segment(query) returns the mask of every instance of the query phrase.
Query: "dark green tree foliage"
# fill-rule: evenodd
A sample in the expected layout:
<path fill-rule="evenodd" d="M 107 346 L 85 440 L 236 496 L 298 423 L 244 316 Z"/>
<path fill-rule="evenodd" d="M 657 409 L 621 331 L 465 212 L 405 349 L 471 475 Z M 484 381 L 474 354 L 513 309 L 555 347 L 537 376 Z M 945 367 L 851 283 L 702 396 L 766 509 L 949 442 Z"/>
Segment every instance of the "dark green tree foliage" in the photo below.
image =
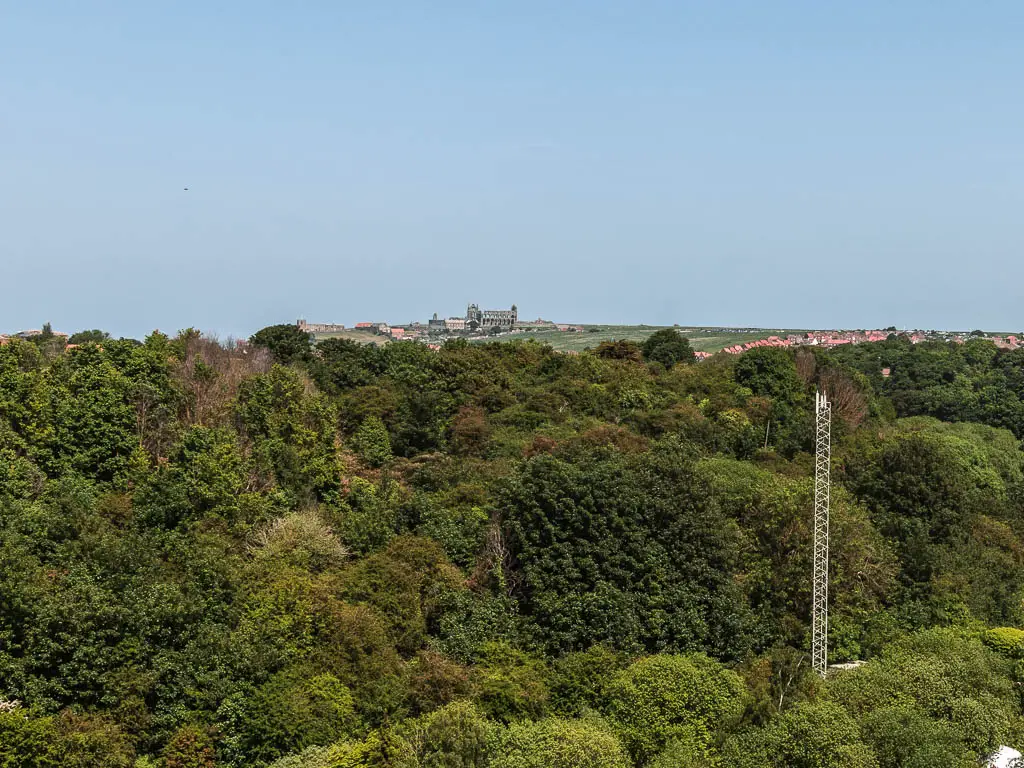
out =
<path fill-rule="evenodd" d="M 782 347 L 759 347 L 746 352 L 736 360 L 734 374 L 736 383 L 747 388 L 755 395 L 766 399 L 765 430 L 769 443 L 774 445 L 787 456 L 800 450 L 813 451 L 811 439 L 813 428 L 809 406 L 813 400 L 807 395 L 807 386 L 798 374 L 793 353 Z"/>
<path fill-rule="evenodd" d="M 857 721 L 840 705 L 827 702 L 801 703 L 773 721 L 766 728 L 742 734 L 725 745 L 724 758 L 727 764 L 741 768 L 766 768 L 777 765 L 793 768 L 880 768 L 877 758 L 871 748 L 863 741 Z"/>
<path fill-rule="evenodd" d="M 880 532 L 891 540 L 900 555 L 903 582 L 908 591 L 906 609 L 926 612 L 913 621 L 919 624 L 965 609 L 993 622 L 1020 617 L 1018 594 L 1024 586 L 1020 573 L 1021 543 L 1014 529 L 1020 522 L 1021 452 L 1010 437 L 980 426 L 951 428 L 926 420 L 902 423 L 899 430 L 871 443 L 865 453 L 851 456 L 846 464 L 852 488 L 864 499 Z"/>
<path fill-rule="evenodd" d="M 585 651 L 571 652 L 556 659 L 553 663 L 549 679 L 553 712 L 561 716 L 578 716 L 589 710 L 599 711 L 605 704 L 605 690 L 611 680 L 624 664 L 628 656 L 602 645 L 596 645 Z"/>
<path fill-rule="evenodd" d="M 503 491 L 499 503 L 509 534 L 510 545 L 521 569 L 522 611 L 532 621 L 537 640 L 552 650 L 579 650 L 599 640 L 630 651 L 708 647 L 725 656 L 739 656 L 748 646 L 748 613 L 733 576 L 738 551 L 735 530 L 709 500 L 696 475 L 694 464 L 681 445 L 670 443 L 660 452 L 631 459 L 615 453 L 600 452 L 571 461 L 546 455 L 532 459 Z"/>
<path fill-rule="evenodd" d="M 320 394 L 308 391 L 306 383 L 298 372 L 282 366 L 274 366 L 269 373 L 255 376 L 245 381 L 240 388 L 236 410 L 240 428 L 251 446 L 256 465 L 265 476 L 274 480 L 297 500 L 334 499 L 340 483 L 339 467 L 336 454 L 335 412 L 328 400 Z"/>
<path fill-rule="evenodd" d="M 904 338 L 893 338 L 883 343 L 851 346 L 835 351 L 837 358 L 853 366 L 865 374 L 879 393 L 886 395 L 900 416 L 929 415 L 947 421 L 976 422 L 1011 430 L 1018 438 L 1024 438 L 1024 349 L 999 349 L 989 340 L 974 339 L 964 344 L 926 342 L 914 345 Z M 881 375 L 882 368 L 891 369 L 888 378 Z"/>
<path fill-rule="evenodd" d="M 136 412 L 132 402 L 132 382 L 124 370 L 117 365 L 113 356 L 88 345 L 55 362 L 51 369 L 52 377 L 54 460 L 62 471 L 72 471 L 107 481 L 123 479 L 127 470 L 128 460 L 138 443 Z"/>
<path fill-rule="evenodd" d="M 292 667 L 281 671 L 247 697 L 232 702 L 230 714 L 226 716 L 226 736 L 233 748 L 251 760 L 267 762 L 311 746 L 329 744 L 346 738 L 356 730 L 358 723 L 352 692 L 333 675 L 318 673 L 314 667 Z"/>
<path fill-rule="evenodd" d="M 644 359 L 650 362 L 657 362 L 667 367 L 671 367 L 679 362 L 688 363 L 694 362 L 694 354 L 688 340 L 672 327 L 658 331 L 647 338 L 641 346 Z"/>
<path fill-rule="evenodd" d="M 110 334 L 104 331 L 97 329 L 79 331 L 71 335 L 68 340 L 68 344 L 73 344 L 80 345 L 88 343 L 102 344 L 110 338 Z"/>
<path fill-rule="evenodd" d="M 291 325 L 256 333 L 256 350 L 223 346 L 193 330 L 134 342 L 89 333 L 68 350 L 57 336 L 42 344 L 13 340 L 0 347 L 0 766 L 253 768 L 598 766 L 642 768 L 975 766 L 999 744 L 1022 745 L 1021 666 L 1024 625 L 1023 357 L 978 338 L 961 345 L 911 344 L 904 338 L 822 352 L 767 349 L 678 366 L 679 336 L 671 328 L 645 349 L 619 341 L 579 355 L 563 355 L 535 342 L 361 345 L 333 339 L 317 345 Z M 828 387 L 835 398 L 831 657 L 868 663 L 822 682 L 807 666 L 813 387 Z"/>
<path fill-rule="evenodd" d="M 793 402 L 803 391 L 803 384 L 798 375 L 793 355 L 787 349 L 775 347 L 759 347 L 746 352 L 737 359 L 735 367 L 735 379 L 739 384 L 748 388 L 756 395 L 766 396 L 784 402 Z"/>
<path fill-rule="evenodd" d="M 357 343 L 346 339 L 327 339 L 316 345 L 317 358 L 311 365 L 313 374 L 318 385 L 323 391 L 334 394 L 357 387 L 371 385 L 382 370 L 381 355 L 376 346 Z"/>
<path fill-rule="evenodd" d="M 251 337 L 250 341 L 253 345 L 265 348 L 280 362 L 284 364 L 299 363 L 309 363 L 312 357 L 312 339 L 310 335 L 292 324 L 278 324 L 261 329 Z"/>
<path fill-rule="evenodd" d="M 638 362 L 643 358 L 643 353 L 640 347 L 636 344 L 627 340 L 617 340 L 613 341 L 604 341 L 599 344 L 594 353 L 600 358 L 607 359 L 622 360 L 634 362 Z"/>

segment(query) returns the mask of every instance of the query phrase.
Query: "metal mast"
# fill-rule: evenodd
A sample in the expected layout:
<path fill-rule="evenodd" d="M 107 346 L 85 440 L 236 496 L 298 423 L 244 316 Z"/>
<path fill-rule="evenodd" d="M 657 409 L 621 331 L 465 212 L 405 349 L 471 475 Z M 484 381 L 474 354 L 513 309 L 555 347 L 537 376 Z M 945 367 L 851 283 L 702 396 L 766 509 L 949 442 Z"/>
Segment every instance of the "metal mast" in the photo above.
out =
<path fill-rule="evenodd" d="M 816 441 L 813 564 L 812 645 L 812 667 L 823 678 L 827 675 L 828 600 L 830 472 L 830 439 L 831 405 L 823 391 L 817 391 L 816 396 Z"/>

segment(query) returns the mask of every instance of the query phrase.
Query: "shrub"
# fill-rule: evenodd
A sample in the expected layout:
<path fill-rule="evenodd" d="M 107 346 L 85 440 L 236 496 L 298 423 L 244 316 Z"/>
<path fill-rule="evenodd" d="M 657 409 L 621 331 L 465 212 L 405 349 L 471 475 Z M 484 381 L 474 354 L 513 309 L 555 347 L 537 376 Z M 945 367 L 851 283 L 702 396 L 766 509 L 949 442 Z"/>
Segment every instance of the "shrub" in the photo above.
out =
<path fill-rule="evenodd" d="M 382 420 L 377 416 L 368 416 L 360 425 L 353 437 L 353 446 L 360 457 L 368 464 L 373 467 L 380 467 L 392 460 L 392 451 L 389 434 Z"/>
<path fill-rule="evenodd" d="M 534 723 L 520 723 L 513 725 L 497 739 L 494 758 L 491 763 L 491 768 L 630 768 L 630 762 L 625 751 L 614 734 L 599 722 L 584 720 L 568 720 L 550 718 Z"/>
<path fill-rule="evenodd" d="M 745 688 L 740 677 L 704 655 L 679 656 L 671 655 L 658 655 L 641 659 L 617 675 L 607 688 L 609 714 L 612 722 L 637 761 L 646 762 L 665 747 L 668 742 L 675 739 L 700 747 L 709 745 L 714 730 L 739 719 L 744 707 Z"/>
<path fill-rule="evenodd" d="M 457 701 L 429 714 L 405 724 L 397 730 L 403 742 L 398 764 L 426 768 L 481 768 L 487 764 L 491 734 L 494 728 L 470 701 Z"/>
<path fill-rule="evenodd" d="M 548 705 L 548 692 L 545 682 L 545 673 L 543 662 L 532 657 L 503 643 L 488 643 L 483 647 L 477 672 L 476 684 L 478 692 L 478 700 L 482 708 L 489 716 L 506 723 L 525 718 L 536 718 L 545 713 Z"/>
<path fill-rule="evenodd" d="M 998 627 L 987 631 L 982 636 L 983 642 L 991 648 L 1004 655 L 1014 659 L 1024 659 L 1024 630 L 1010 627 Z"/>

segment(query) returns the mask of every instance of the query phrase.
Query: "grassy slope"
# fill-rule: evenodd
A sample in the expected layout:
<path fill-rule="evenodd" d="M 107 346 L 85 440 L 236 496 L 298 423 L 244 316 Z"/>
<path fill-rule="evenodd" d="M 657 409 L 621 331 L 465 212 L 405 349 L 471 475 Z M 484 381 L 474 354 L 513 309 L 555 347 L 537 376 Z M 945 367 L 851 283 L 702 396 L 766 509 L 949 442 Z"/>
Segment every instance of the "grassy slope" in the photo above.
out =
<path fill-rule="evenodd" d="M 386 337 L 378 335 L 370 331 L 356 330 L 350 330 L 336 332 L 315 334 L 314 337 L 317 342 L 332 338 L 346 339 L 360 343 L 366 343 L 380 345 L 388 343 L 389 339 Z"/>
<path fill-rule="evenodd" d="M 525 339 L 532 338 L 562 351 L 581 351 L 587 347 L 596 347 L 601 341 L 622 339 L 640 343 L 660 328 L 655 326 L 638 326 L 586 325 L 583 333 L 540 330 L 498 337 L 502 340 Z M 694 350 L 714 352 L 731 345 L 752 341 L 772 335 L 781 335 L 796 331 L 781 329 L 758 329 L 754 331 L 713 328 L 678 328 L 680 332 L 689 339 Z"/>
<path fill-rule="evenodd" d="M 534 339 L 541 343 L 548 344 L 558 351 L 579 351 L 595 347 L 602 341 L 623 339 L 639 343 L 664 326 L 585 325 L 583 333 L 543 330 L 529 331 L 499 336 L 497 341 L 508 341 Z M 772 335 L 782 335 L 799 331 L 788 329 L 760 329 L 686 328 L 682 327 L 678 330 L 689 339 L 694 350 L 716 352 L 727 346 L 752 341 Z M 317 341 L 329 338 L 344 338 L 363 343 L 386 344 L 388 339 L 366 331 L 347 330 L 340 332 L 316 335 Z"/>

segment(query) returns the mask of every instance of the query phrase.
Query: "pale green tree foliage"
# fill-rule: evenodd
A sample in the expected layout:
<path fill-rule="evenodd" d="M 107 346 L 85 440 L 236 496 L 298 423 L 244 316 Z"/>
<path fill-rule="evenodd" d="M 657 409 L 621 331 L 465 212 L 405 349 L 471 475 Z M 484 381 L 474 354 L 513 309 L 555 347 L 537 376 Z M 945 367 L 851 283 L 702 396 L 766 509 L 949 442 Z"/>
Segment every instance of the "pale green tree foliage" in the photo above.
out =
<path fill-rule="evenodd" d="M 456 701 L 415 720 L 409 721 L 397 730 L 402 740 L 398 762 L 403 768 L 483 768 L 488 762 L 490 741 L 497 725 L 489 722 L 470 701 Z"/>
<path fill-rule="evenodd" d="M 353 437 L 353 446 L 361 458 L 371 466 L 376 467 L 382 466 L 390 461 L 392 457 L 392 450 L 388 431 L 382 420 L 377 416 L 368 416 L 360 425 Z"/>
<path fill-rule="evenodd" d="M 614 734 L 597 721 L 549 718 L 536 722 L 515 723 L 499 738 L 491 768 L 630 768 L 631 764 L 625 751 Z"/>
<path fill-rule="evenodd" d="M 842 706 L 832 703 L 808 703 L 804 702 L 771 721 L 766 728 L 749 731 L 727 741 L 723 748 L 723 764 L 736 768 L 879 768 L 878 762 L 870 748 L 862 741 L 858 724 Z"/>
<path fill-rule="evenodd" d="M 740 677 L 706 656 L 658 655 L 641 659 L 617 675 L 607 687 L 608 709 L 613 724 L 638 762 L 645 762 L 662 750 L 669 741 L 678 740 L 698 751 L 710 745 L 714 730 L 730 725 L 740 717 L 744 706 L 745 689 Z"/>

